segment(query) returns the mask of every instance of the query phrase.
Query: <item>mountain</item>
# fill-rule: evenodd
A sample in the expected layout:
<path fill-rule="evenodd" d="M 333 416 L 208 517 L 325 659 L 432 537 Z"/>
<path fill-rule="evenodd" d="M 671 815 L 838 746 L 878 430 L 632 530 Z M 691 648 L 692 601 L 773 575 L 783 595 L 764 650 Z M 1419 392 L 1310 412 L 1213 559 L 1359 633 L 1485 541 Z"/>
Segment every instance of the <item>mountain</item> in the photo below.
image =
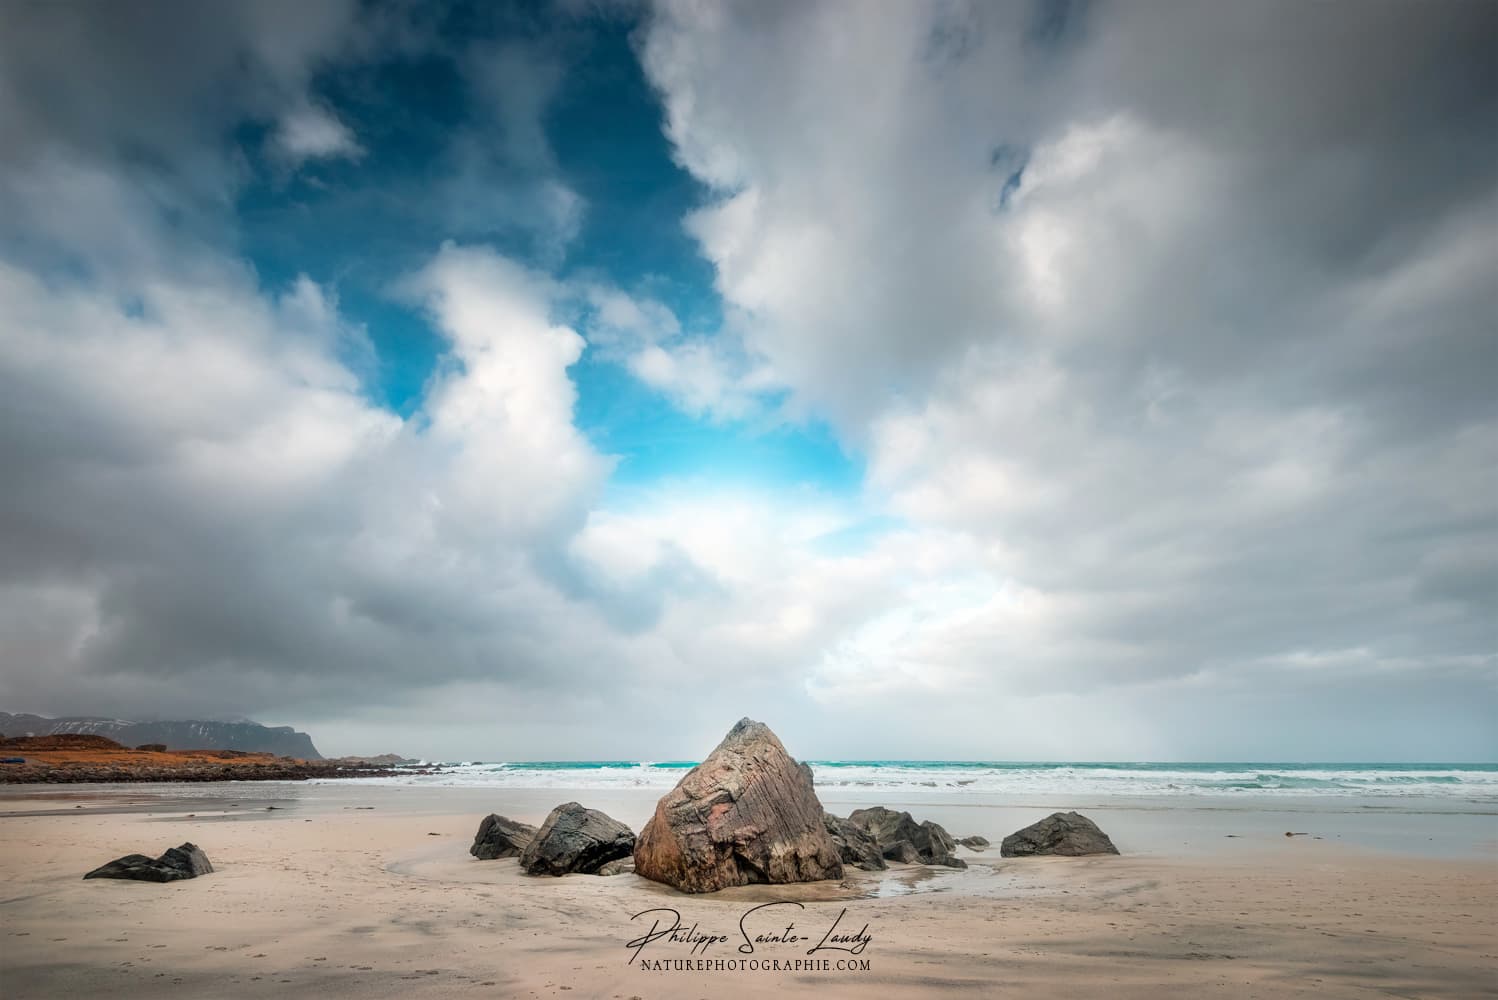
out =
<path fill-rule="evenodd" d="M 309 736 L 290 727 L 267 727 L 251 722 L 176 721 L 146 722 L 85 717 L 51 719 L 35 715 L 0 712 L 0 733 L 6 736 L 49 735 L 72 733 L 100 735 L 130 747 L 146 744 L 165 744 L 169 750 L 217 749 L 264 752 L 307 760 L 323 760 Z"/>

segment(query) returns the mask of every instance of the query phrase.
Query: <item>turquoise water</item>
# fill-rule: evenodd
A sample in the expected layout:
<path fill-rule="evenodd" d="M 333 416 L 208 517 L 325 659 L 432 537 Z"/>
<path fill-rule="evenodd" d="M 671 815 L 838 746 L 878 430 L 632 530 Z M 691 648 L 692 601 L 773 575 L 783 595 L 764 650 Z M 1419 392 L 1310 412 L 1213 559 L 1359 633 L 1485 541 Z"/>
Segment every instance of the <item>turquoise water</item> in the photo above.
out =
<path fill-rule="evenodd" d="M 992 793 L 1148 796 L 1227 796 L 1246 794 L 1292 797 L 1297 795 L 1450 798 L 1498 803 L 1498 763 L 1272 762 L 1046 762 L 857 760 L 853 761 L 810 761 L 818 788 L 898 792 Z M 389 780 L 402 783 L 515 788 L 670 788 L 693 761 L 613 761 L 446 762 L 443 774 L 403 776 Z"/>

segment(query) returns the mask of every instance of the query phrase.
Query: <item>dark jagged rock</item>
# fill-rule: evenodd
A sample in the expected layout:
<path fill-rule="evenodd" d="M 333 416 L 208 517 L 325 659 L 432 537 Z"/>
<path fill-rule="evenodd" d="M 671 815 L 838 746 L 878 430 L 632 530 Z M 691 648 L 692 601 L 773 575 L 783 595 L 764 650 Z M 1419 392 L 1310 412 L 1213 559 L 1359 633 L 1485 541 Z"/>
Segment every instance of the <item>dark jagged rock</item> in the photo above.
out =
<path fill-rule="evenodd" d="M 883 870 L 887 867 L 879 846 L 865 830 L 846 819 L 824 812 L 824 824 L 830 835 L 844 865 L 852 865 L 864 870 Z"/>
<path fill-rule="evenodd" d="M 966 868 L 966 863 L 953 855 L 956 843 L 944 829 L 930 820 L 917 824 L 908 812 L 898 812 L 880 806 L 853 811 L 848 822 L 865 830 L 879 846 L 885 859 L 908 863 L 920 863 L 960 868 Z"/>
<path fill-rule="evenodd" d="M 732 886 L 756 883 L 778 884 L 842 878 L 840 853 L 823 821 L 824 811 L 815 793 L 810 768 L 793 760 L 767 725 L 745 718 L 739 721 L 707 759 L 684 775 L 677 786 L 659 800 L 653 816 L 642 831 L 635 850 L 636 871 L 640 875 L 690 893 L 710 892 Z"/>
<path fill-rule="evenodd" d="M 89 872 L 83 878 L 87 879 L 100 878 L 137 880 L 161 883 L 194 878 L 214 871 L 203 851 L 195 845 L 189 842 L 174 848 L 170 848 L 158 858 L 152 859 L 144 855 L 133 854 L 122 857 Z"/>
<path fill-rule="evenodd" d="M 525 845 L 519 856 L 520 867 L 529 874 L 559 876 L 572 873 L 595 874 L 605 863 L 630 856 L 635 848 L 635 835 L 625 825 L 597 810 L 585 808 L 574 801 L 555 807 L 533 838 Z"/>
<path fill-rule="evenodd" d="M 491 813 L 482 820 L 470 850 L 472 856 L 481 860 L 491 860 L 518 856 L 537 833 L 537 828 Z"/>
<path fill-rule="evenodd" d="M 927 835 L 932 845 L 933 855 L 939 852 L 949 856 L 956 850 L 957 844 L 955 838 L 951 837 L 943 827 L 931 821 L 922 821 L 920 825 Z"/>
<path fill-rule="evenodd" d="M 982 851 L 991 846 L 991 842 L 981 836 L 975 835 L 959 839 L 957 843 L 975 851 Z"/>
<path fill-rule="evenodd" d="M 1054 814 L 1005 838 L 1001 845 L 1001 856 L 1008 857 L 1043 855 L 1075 856 L 1119 853 L 1109 838 L 1090 820 L 1075 811 Z"/>
<path fill-rule="evenodd" d="M 901 840 L 881 848 L 883 856 L 890 861 L 905 864 L 922 864 L 926 863 L 921 854 L 910 840 Z"/>

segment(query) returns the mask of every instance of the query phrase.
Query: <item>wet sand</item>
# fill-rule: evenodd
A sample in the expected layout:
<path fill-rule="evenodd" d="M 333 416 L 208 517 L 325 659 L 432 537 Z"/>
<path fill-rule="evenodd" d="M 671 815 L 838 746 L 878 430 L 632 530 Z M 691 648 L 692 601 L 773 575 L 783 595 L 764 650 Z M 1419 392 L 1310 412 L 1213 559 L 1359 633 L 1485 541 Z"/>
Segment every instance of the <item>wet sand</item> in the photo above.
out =
<path fill-rule="evenodd" d="M 745 888 L 708 896 L 685 896 L 634 876 L 529 878 L 510 860 L 479 862 L 466 854 L 479 818 L 490 809 L 536 823 L 550 802 L 572 797 L 610 810 L 637 829 L 654 794 L 596 803 L 585 793 L 410 795 L 389 787 L 300 792 L 246 785 L 155 796 L 106 790 L 0 797 L 0 993 L 9 998 L 78 996 L 171 997 L 760 997 L 777 996 L 1316 997 L 1498 995 L 1498 864 L 1489 852 L 1456 859 L 1373 853 L 1338 840 L 1253 836 L 1225 841 L 1219 853 L 1173 856 L 1157 849 L 1089 859 L 1000 859 L 995 851 L 966 853 L 967 871 L 899 866 L 815 886 Z M 208 877 L 165 885 L 80 879 L 82 872 L 126 852 L 157 853 L 187 839 L 202 846 L 218 870 Z M 683 928 L 728 939 L 704 946 L 660 940 L 629 947 L 670 909 L 681 913 Z M 807 952 L 836 923 L 838 933 L 868 931 L 861 953 Z M 1002 835 L 977 814 L 953 834 Z M 744 955 L 740 921 L 749 935 L 807 939 L 763 942 Z"/>

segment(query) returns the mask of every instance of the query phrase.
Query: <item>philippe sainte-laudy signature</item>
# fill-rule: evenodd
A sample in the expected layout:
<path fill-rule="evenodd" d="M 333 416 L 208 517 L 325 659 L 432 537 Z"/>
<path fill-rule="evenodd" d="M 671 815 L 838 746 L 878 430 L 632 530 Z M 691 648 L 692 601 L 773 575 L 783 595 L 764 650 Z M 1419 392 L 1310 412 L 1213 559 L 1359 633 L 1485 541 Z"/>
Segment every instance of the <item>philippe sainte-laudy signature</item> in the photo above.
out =
<path fill-rule="evenodd" d="M 793 907 L 804 911 L 805 904 L 792 901 L 763 903 L 747 910 L 738 919 L 737 934 L 725 934 L 703 929 L 698 922 L 683 927 L 681 912 L 669 907 L 652 908 L 634 914 L 630 920 L 652 917 L 651 929 L 625 944 L 631 951 L 629 964 L 633 964 L 645 947 L 659 943 L 689 947 L 691 956 L 703 956 L 716 948 L 734 946 L 739 955 L 754 955 L 760 950 L 782 947 L 804 948 L 807 956 L 823 952 L 842 952 L 860 956 L 872 940 L 867 922 L 855 933 L 846 922 L 847 910 L 846 906 L 824 931 L 801 928 L 785 910 L 774 910 L 780 907 Z"/>

